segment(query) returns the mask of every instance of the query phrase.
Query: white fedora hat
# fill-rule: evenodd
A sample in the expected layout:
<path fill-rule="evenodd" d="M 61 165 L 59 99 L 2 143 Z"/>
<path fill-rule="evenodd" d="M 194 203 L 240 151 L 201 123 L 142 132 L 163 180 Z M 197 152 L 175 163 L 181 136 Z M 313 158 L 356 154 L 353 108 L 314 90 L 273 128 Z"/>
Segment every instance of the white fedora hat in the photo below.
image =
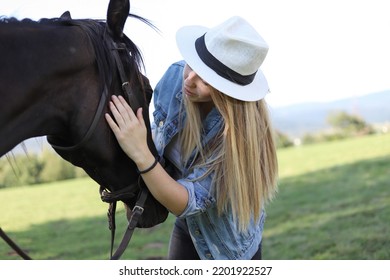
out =
<path fill-rule="evenodd" d="M 241 17 L 236 16 L 229 19 L 223 23 L 211 29 L 201 26 L 186 26 L 179 29 L 176 34 L 176 41 L 180 52 L 187 64 L 203 79 L 212 86 L 223 93 L 239 100 L 248 101 L 256 101 L 262 99 L 269 91 L 268 83 L 262 71 L 259 69 L 265 58 L 268 51 L 268 45 L 252 26 Z"/>

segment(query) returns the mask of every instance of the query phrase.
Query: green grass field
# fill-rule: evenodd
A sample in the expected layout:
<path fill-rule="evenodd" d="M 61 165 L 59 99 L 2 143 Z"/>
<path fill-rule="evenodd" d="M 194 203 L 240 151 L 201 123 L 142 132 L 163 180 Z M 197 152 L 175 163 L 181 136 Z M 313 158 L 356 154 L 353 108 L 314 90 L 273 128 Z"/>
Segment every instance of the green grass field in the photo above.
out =
<path fill-rule="evenodd" d="M 266 207 L 268 215 L 264 232 L 263 247 L 263 259 L 390 259 L 390 135 L 376 135 L 366 137 L 278 150 L 280 174 L 279 193 L 274 201 Z M 0 189 L 0 226 L 34 259 L 107 259 L 109 253 L 110 233 L 107 227 L 106 213 L 107 205 L 100 201 L 97 184 L 89 179 L 79 179 L 56 183 L 4 189 Z M 162 258 L 166 256 L 170 233 L 174 219 L 171 215 L 165 223 L 150 229 L 137 229 L 122 259 L 141 259 Z M 126 223 L 124 210 L 120 207 L 117 217 L 117 243 L 121 239 Z M 19 259 L 19 257 L 0 239 L 0 259 Z"/>

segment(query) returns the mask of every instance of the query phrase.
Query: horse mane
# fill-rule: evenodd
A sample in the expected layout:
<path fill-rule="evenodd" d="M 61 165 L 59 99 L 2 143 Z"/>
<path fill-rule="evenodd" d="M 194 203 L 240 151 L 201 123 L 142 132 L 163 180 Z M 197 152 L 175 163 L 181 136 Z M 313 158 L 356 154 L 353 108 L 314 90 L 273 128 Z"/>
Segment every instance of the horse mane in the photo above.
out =
<path fill-rule="evenodd" d="M 109 42 L 112 38 L 105 21 L 101 20 L 83 19 L 80 20 L 66 19 L 55 20 L 52 22 L 63 24 L 61 25 L 77 26 L 81 28 L 88 36 L 94 48 L 100 78 L 103 82 L 103 84 L 110 85 L 113 74 L 116 68 L 114 58 L 112 54 L 112 46 Z M 125 35 L 123 35 L 121 43 L 124 43 L 126 47 L 126 51 L 131 55 L 126 55 L 127 61 L 123 61 L 124 65 L 127 65 L 130 72 L 130 80 L 133 84 L 136 81 L 143 84 L 141 76 L 141 69 L 145 68 L 141 52 L 133 41 Z M 46 19 L 44 22 L 47 23 Z"/>
<path fill-rule="evenodd" d="M 101 81 L 105 84 L 109 85 L 111 80 L 115 65 L 114 59 L 110 47 L 107 43 L 107 37 L 111 36 L 105 20 L 94 19 L 71 19 L 69 12 L 65 12 L 62 17 L 54 18 L 42 18 L 37 21 L 27 18 L 19 20 L 19 19 L 12 17 L 0 17 L 0 25 L 5 24 L 32 26 L 46 25 L 55 26 L 78 26 L 86 33 L 92 44 L 95 52 L 97 66 Z M 130 69 L 131 80 L 136 77 L 142 86 L 141 70 L 146 68 L 145 67 L 141 52 L 134 42 L 123 33 L 122 41 L 125 45 L 127 50 L 130 54 L 131 59 L 128 61 L 123 61 L 123 63 L 128 65 L 128 69 Z M 154 29 L 159 30 L 148 20 L 135 14 L 129 14 L 129 16 L 143 22 Z"/>

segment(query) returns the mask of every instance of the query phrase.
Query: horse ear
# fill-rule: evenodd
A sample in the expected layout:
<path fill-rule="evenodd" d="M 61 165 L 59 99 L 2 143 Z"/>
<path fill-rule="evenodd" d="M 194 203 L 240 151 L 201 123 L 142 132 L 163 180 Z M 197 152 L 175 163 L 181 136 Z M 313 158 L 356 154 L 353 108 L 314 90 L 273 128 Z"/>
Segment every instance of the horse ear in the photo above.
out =
<path fill-rule="evenodd" d="M 110 0 L 107 13 L 107 24 L 111 32 L 114 37 L 119 38 L 123 36 L 123 32 L 124 26 L 128 16 L 129 16 L 130 4 L 129 0 Z"/>
<path fill-rule="evenodd" d="M 70 12 L 68 11 L 64 12 L 60 17 L 60 19 L 67 20 L 71 20 L 72 19 L 71 16 Z"/>

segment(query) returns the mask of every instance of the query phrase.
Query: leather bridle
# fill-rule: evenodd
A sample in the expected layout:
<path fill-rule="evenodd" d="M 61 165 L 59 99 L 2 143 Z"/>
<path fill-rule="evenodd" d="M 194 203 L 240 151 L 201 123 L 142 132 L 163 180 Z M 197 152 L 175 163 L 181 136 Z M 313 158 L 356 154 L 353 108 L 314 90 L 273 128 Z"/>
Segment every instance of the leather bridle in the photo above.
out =
<path fill-rule="evenodd" d="M 113 251 L 116 227 L 115 222 L 116 205 L 117 201 L 124 201 L 127 199 L 134 197 L 134 186 L 127 187 L 115 192 L 111 191 L 100 185 L 100 192 L 102 201 L 109 203 L 108 214 L 107 212 L 109 227 L 111 231 L 111 239 L 110 260 L 118 260 L 124 252 L 130 241 L 139 220 L 144 210 L 144 205 L 149 193 L 148 189 L 144 184 L 139 175 L 138 180 L 138 186 L 140 190 L 139 195 L 131 213 L 125 233 L 120 244 L 114 254 Z M 123 51 L 128 57 L 130 55 L 124 43 L 116 43 L 111 38 L 110 42 L 112 45 L 111 49 L 120 78 L 122 90 L 129 103 L 132 108 L 137 108 L 141 107 L 136 97 L 131 88 L 119 54 L 119 51 Z"/>
<path fill-rule="evenodd" d="M 107 213 L 109 228 L 111 232 L 111 241 L 110 260 L 117 260 L 122 256 L 130 241 L 138 222 L 144 210 L 144 205 L 149 193 L 148 189 L 144 184 L 140 177 L 138 177 L 137 183 L 121 189 L 117 191 L 112 191 L 101 185 L 99 190 L 102 201 L 110 204 Z M 122 90 L 126 98 L 132 108 L 137 108 L 141 107 L 138 100 L 131 88 L 119 53 L 120 50 L 128 56 L 130 56 L 125 44 L 114 42 L 110 35 L 105 38 L 108 44 L 114 58 L 118 73 L 120 77 Z M 114 254 L 113 251 L 116 227 L 115 220 L 116 205 L 118 201 L 125 201 L 135 197 L 134 189 L 138 186 L 140 190 L 138 197 L 129 219 L 127 228 L 120 244 Z M 58 150 L 69 151 L 74 151 L 81 148 L 90 138 L 93 134 L 101 118 L 109 96 L 107 85 L 105 85 L 99 101 L 99 103 L 92 122 L 89 128 L 81 141 L 76 144 L 69 146 L 62 146 L 50 143 L 52 147 Z M 24 260 L 30 260 L 31 258 L 6 235 L 4 231 L 0 227 L 0 235 Z"/>
<path fill-rule="evenodd" d="M 105 188 L 101 186 L 100 191 L 102 201 L 109 203 L 109 207 L 107 213 L 109 228 L 111 232 L 111 239 L 110 260 L 118 260 L 124 252 L 128 245 L 134 232 L 137 225 L 138 221 L 142 214 L 144 210 L 144 205 L 149 193 L 148 189 L 144 186 L 142 187 L 134 207 L 133 207 L 131 215 L 128 221 L 128 225 L 120 243 L 114 254 L 113 252 L 114 244 L 116 227 L 115 218 L 116 207 L 117 201 L 127 199 L 134 197 L 134 192 L 130 192 L 125 189 L 115 192 L 110 192 Z"/>

